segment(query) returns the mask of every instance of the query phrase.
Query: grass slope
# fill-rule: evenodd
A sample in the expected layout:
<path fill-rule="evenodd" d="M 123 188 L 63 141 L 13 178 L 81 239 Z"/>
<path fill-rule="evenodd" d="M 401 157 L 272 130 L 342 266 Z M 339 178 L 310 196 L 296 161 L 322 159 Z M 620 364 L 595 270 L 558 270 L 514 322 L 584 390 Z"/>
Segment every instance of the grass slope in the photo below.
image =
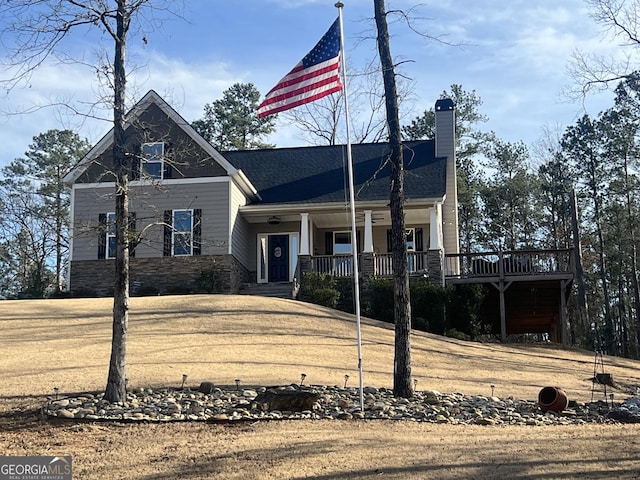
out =
<path fill-rule="evenodd" d="M 259 297 L 202 295 L 132 298 L 127 350 L 127 374 L 130 387 L 180 385 L 183 373 L 188 375 L 187 384 L 195 387 L 204 380 L 226 385 L 239 378 L 245 385 L 269 385 L 299 382 L 301 373 L 306 373 L 305 384 L 343 385 L 345 375 L 349 375 L 349 386 L 358 383 L 356 329 L 353 316 L 314 305 L 292 301 Z M 0 358 L 0 395 L 50 394 L 57 385 L 62 393 L 104 389 L 110 352 L 112 299 L 63 299 L 65 300 L 0 301 L 0 329 L 3 339 L 3 352 Z M 564 387 L 571 399 L 590 400 L 595 357 L 592 352 L 567 350 L 549 346 L 482 344 L 456 340 L 415 331 L 412 336 L 412 370 L 418 389 L 433 389 L 446 392 L 489 395 L 494 384 L 496 396 L 535 399 L 541 388 L 547 385 Z M 393 325 L 362 319 L 364 385 L 391 387 L 393 363 Z M 622 387 L 640 385 L 640 361 L 605 357 L 605 368 Z M 625 388 L 615 392 L 618 399 L 625 394 Z"/>
<path fill-rule="evenodd" d="M 37 410 L 57 385 L 63 393 L 103 389 L 106 379 L 111 337 L 111 299 L 0 301 L 0 455 L 73 455 L 74 479 L 202 480 L 221 477 L 227 480 L 297 479 L 308 478 L 335 480 L 383 478 L 388 479 L 565 479 L 640 479 L 637 425 L 591 425 L 542 427 L 437 425 L 389 421 L 290 421 L 214 425 L 198 423 L 140 424 L 50 422 L 40 417 Z M 179 385 L 185 372 L 192 387 L 204 380 L 231 385 L 236 377 L 246 384 L 276 384 L 297 382 L 304 371 L 307 383 L 342 385 L 346 373 L 352 386 L 357 384 L 357 359 L 355 325 L 352 316 L 311 305 L 285 300 L 229 296 L 132 298 L 128 348 L 128 375 L 130 386 Z M 493 384 L 496 395 L 535 399 L 540 388 L 550 384 L 564 387 L 571 398 L 590 400 L 594 354 L 549 347 L 488 345 L 458 341 L 417 332 L 413 336 L 413 372 L 420 388 L 488 395 Z M 366 321 L 362 329 L 365 385 L 392 386 L 393 334 L 392 326 Z M 619 384 L 640 385 L 638 362 L 605 357 L 605 366 Z"/>

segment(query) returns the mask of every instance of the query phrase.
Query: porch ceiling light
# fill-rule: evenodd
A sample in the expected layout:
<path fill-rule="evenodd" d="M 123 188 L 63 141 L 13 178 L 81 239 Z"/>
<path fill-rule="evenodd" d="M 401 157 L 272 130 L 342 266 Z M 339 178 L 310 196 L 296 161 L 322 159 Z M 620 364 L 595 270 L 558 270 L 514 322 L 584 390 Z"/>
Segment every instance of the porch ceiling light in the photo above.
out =
<path fill-rule="evenodd" d="M 268 218 L 267 222 L 271 225 L 276 225 L 280 224 L 281 220 L 280 217 L 276 216 L 272 216 Z"/>

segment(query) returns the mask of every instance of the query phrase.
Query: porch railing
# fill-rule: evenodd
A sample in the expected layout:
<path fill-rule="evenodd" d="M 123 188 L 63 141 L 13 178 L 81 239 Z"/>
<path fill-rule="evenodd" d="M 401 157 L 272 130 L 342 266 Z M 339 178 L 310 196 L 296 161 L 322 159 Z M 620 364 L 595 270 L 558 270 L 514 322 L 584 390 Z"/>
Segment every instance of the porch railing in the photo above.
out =
<path fill-rule="evenodd" d="M 445 277 L 452 278 L 490 277 L 563 273 L 573 273 L 573 249 L 554 249 L 552 250 L 532 250 L 502 251 L 471 253 L 449 254 L 445 255 Z"/>
<path fill-rule="evenodd" d="M 314 271 L 320 273 L 326 273 L 338 277 L 352 276 L 352 271 L 353 259 L 351 255 L 318 255 L 313 257 L 312 262 Z M 407 257 L 408 269 L 410 274 L 419 274 L 426 273 L 428 264 L 427 256 L 429 252 L 408 252 Z M 393 276 L 392 259 L 392 253 L 374 254 L 373 274 L 377 276 Z M 362 257 L 360 254 L 359 259 L 360 270 L 362 268 Z"/>
<path fill-rule="evenodd" d="M 409 274 L 426 273 L 428 263 L 427 258 L 427 252 L 407 252 L 407 263 Z M 392 253 L 376 253 L 374 259 L 374 274 L 377 276 L 393 276 L 392 257 Z"/>
<path fill-rule="evenodd" d="M 353 259 L 352 255 L 322 255 L 313 257 L 313 271 L 320 273 L 326 273 L 338 277 L 344 277 L 351 276 L 353 271 Z"/>

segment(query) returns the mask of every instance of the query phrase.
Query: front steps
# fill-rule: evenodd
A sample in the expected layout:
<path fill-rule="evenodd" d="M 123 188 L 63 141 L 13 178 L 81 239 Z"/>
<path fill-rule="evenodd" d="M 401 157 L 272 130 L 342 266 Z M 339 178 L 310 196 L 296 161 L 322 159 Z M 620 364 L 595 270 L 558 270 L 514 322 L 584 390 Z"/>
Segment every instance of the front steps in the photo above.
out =
<path fill-rule="evenodd" d="M 268 297 L 288 299 L 293 299 L 293 284 L 290 282 L 278 282 L 276 283 L 254 284 L 244 284 L 238 294 L 244 295 L 248 295 Z"/>

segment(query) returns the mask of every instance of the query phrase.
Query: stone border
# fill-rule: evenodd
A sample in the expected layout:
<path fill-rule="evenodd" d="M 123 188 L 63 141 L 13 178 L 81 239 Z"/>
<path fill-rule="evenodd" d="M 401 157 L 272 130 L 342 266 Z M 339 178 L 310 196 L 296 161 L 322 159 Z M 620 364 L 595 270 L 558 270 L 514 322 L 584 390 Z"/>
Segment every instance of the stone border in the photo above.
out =
<path fill-rule="evenodd" d="M 442 424 L 477 425 L 576 425 L 590 423 L 640 423 L 640 398 L 634 398 L 612 409 L 603 401 L 587 403 L 573 401 L 562 413 L 542 412 L 535 401 L 517 399 L 466 395 L 461 393 L 444 394 L 433 390 L 417 391 L 412 399 L 394 397 L 390 389 L 370 387 L 364 389 L 365 411 L 360 411 L 359 389 L 316 385 L 306 387 L 290 386 L 247 388 L 215 387 L 206 393 L 184 389 L 164 389 L 139 388 L 128 394 L 125 404 L 112 404 L 102 399 L 102 394 L 87 393 L 71 397 L 49 399 L 43 407 L 44 414 L 51 418 L 86 421 L 141 422 L 166 422 L 189 421 L 222 422 L 305 419 L 310 420 L 399 420 Z M 269 410 L 267 405 L 255 401 L 257 396 L 268 389 L 272 391 L 281 392 L 307 391 L 317 394 L 318 398 L 312 409 L 299 412 L 274 410 Z"/>

